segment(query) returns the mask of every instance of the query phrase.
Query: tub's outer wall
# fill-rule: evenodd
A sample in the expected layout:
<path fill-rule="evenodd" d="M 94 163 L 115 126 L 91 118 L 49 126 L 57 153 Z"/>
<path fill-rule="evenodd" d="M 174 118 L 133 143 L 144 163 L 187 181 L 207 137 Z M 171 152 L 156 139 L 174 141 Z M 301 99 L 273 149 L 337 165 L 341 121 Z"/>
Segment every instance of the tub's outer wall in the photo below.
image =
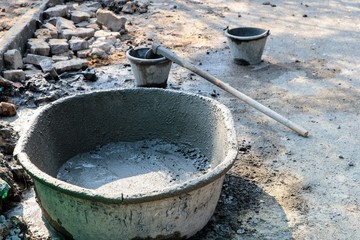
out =
<path fill-rule="evenodd" d="M 230 111 L 224 106 L 210 99 L 180 92 L 147 88 L 145 89 L 119 90 L 100 92 L 76 96 L 54 102 L 41 111 L 25 135 L 22 135 L 14 151 L 15 156 L 34 179 L 38 198 L 46 216 L 54 227 L 67 232 L 75 239 L 134 239 L 162 237 L 157 239 L 175 239 L 190 237 L 205 225 L 213 213 L 219 197 L 224 176 L 235 160 L 237 152 L 236 135 Z M 199 148 L 210 160 L 211 168 L 207 173 L 184 183 L 154 192 L 137 193 L 129 196 L 121 194 L 121 188 L 117 191 L 100 191 L 96 189 L 85 189 L 59 180 L 55 178 L 58 167 L 74 155 L 94 149 L 97 145 L 126 140 L 133 141 L 158 138 L 177 143 L 188 143 Z"/>
<path fill-rule="evenodd" d="M 221 191 L 224 175 L 211 183 L 201 188 L 177 196 L 154 201 L 135 204 L 124 204 L 120 203 L 114 204 L 105 203 L 98 201 L 92 201 L 65 194 L 48 187 L 37 181 L 35 183 L 38 198 L 41 199 L 41 205 L 45 214 L 54 227 L 68 237 L 78 240 L 105 239 L 119 239 L 123 240 L 132 239 L 183 239 L 188 238 L 204 227 L 211 217 L 214 211 Z"/>

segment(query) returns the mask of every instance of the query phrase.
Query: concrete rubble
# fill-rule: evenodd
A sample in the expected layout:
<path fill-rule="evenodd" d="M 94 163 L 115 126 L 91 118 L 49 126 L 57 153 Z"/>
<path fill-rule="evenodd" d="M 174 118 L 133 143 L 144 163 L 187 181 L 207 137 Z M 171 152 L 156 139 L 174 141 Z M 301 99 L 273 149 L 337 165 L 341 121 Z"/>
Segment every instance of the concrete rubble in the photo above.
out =
<path fill-rule="evenodd" d="M 117 15 L 110 11 L 106 10 L 99 9 L 96 14 L 97 16 L 97 23 L 104 26 L 110 30 L 115 32 L 123 30 L 123 32 L 125 28 L 126 18 L 125 17 L 121 17 Z"/>
<path fill-rule="evenodd" d="M 61 32 L 61 37 L 65 39 L 70 39 L 73 37 L 78 37 L 86 39 L 88 39 L 94 36 L 95 30 L 91 28 L 77 28 L 75 29 L 66 29 Z"/>
<path fill-rule="evenodd" d="M 16 49 L 11 49 L 13 50 L 8 50 L 8 51 L 4 53 L 4 59 L 5 63 L 9 69 L 18 69 L 23 67 L 23 63 L 22 58 L 20 51 Z"/>
<path fill-rule="evenodd" d="M 75 73 L 83 77 L 84 80 L 93 81 L 97 79 L 94 71 L 90 69 L 85 75 L 85 71 L 89 66 L 88 61 L 92 59 L 100 59 L 105 60 L 116 51 L 124 51 L 120 37 L 127 32 L 125 26 L 128 19 L 123 15 L 137 13 L 146 13 L 149 3 L 144 3 L 140 4 L 132 1 L 116 1 L 116 7 L 112 1 L 76 1 L 63 4 L 53 5 L 43 11 L 43 19 L 31 38 L 27 40 L 27 48 L 23 57 L 19 50 L 15 49 L 8 50 L 3 56 L 5 67 L 0 73 L 4 80 L 0 84 L 0 91 L 4 92 L 9 86 L 4 87 L 3 84 L 11 82 L 11 91 L 8 91 L 9 94 L 17 94 L 24 89 L 37 91 L 38 87 L 34 87 L 33 78 L 43 77 L 47 81 L 59 81 L 59 75 L 66 76 L 65 72 L 72 71 L 78 71 Z"/>
<path fill-rule="evenodd" d="M 25 75 L 24 71 L 20 69 L 15 69 L 17 70 L 7 70 L 3 71 L 4 78 L 8 79 L 8 80 L 16 82 L 17 81 L 24 81 L 25 79 Z"/>
<path fill-rule="evenodd" d="M 51 54 L 54 55 L 62 54 L 62 53 L 70 51 L 69 50 L 69 45 L 66 39 L 50 39 L 49 41 L 49 45 L 51 50 Z"/>
<path fill-rule="evenodd" d="M 91 16 L 90 13 L 83 11 L 78 11 L 76 10 L 71 13 L 71 21 L 75 22 L 74 23 L 87 22 L 89 21 Z"/>
<path fill-rule="evenodd" d="M 59 61 L 53 64 L 53 65 L 58 73 L 60 73 L 68 71 L 79 70 L 87 67 L 88 66 L 88 62 L 87 60 L 79 59 L 70 59 L 72 60 L 63 61 Z"/>
<path fill-rule="evenodd" d="M 89 48 L 89 42 L 84 39 L 76 37 L 71 38 L 69 41 L 68 41 L 70 49 L 73 51 L 85 50 Z"/>
<path fill-rule="evenodd" d="M 38 55 L 32 54 L 27 54 L 27 55 L 24 59 L 24 63 L 27 63 L 32 64 L 41 68 L 41 70 L 45 73 L 50 73 L 51 76 L 55 78 L 57 78 L 57 74 L 54 67 L 53 66 L 53 62 L 52 58 Z"/>
<path fill-rule="evenodd" d="M 31 54 L 35 54 L 45 56 L 49 56 L 50 52 L 50 47 L 48 43 L 47 43 L 45 39 L 39 38 L 33 38 L 28 40 L 29 50 L 29 51 Z"/>
<path fill-rule="evenodd" d="M 44 15 L 46 18 L 57 17 L 67 17 L 68 13 L 68 7 L 65 5 L 58 5 L 47 9 L 44 11 Z"/>
<path fill-rule="evenodd" d="M 146 13 L 148 10 L 149 2 L 128 1 L 120 1 L 102 0 L 103 4 L 108 6 L 108 9 L 117 14 L 123 13 L 128 14 L 138 13 L 141 14 Z"/>

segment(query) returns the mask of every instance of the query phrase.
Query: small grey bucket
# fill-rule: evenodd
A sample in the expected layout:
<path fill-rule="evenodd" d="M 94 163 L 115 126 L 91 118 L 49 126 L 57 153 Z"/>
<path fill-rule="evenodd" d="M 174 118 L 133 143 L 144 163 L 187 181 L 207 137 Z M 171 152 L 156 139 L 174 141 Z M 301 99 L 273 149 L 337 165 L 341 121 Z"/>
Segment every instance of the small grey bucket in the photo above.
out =
<path fill-rule="evenodd" d="M 231 51 L 233 57 L 236 63 L 243 65 L 256 64 L 260 64 L 262 55 L 264 49 L 267 38 L 270 34 L 270 31 L 258 28 L 248 27 L 239 27 L 237 28 L 229 29 L 225 30 L 225 34 L 227 37 L 227 41 Z"/>
<path fill-rule="evenodd" d="M 151 57 L 147 58 L 146 59 L 146 55 L 151 48 L 137 48 L 135 49 L 131 49 L 126 52 L 126 56 L 131 66 L 136 82 L 136 86 L 143 87 L 158 87 L 165 88 L 167 85 L 167 81 L 171 66 L 172 62 L 164 57 L 160 55 L 152 54 L 148 55 Z"/>

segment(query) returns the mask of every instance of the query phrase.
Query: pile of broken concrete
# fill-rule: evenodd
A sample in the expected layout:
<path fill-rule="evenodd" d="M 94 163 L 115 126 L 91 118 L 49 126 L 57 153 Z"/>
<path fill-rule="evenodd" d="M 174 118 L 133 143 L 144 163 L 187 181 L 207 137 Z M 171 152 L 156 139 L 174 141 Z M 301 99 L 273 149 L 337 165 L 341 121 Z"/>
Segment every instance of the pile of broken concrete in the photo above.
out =
<path fill-rule="evenodd" d="M 141 4 L 131 1 L 109 1 L 109 3 L 103 0 L 99 2 L 95 1 L 85 1 L 81 3 L 69 3 L 61 5 L 56 5 L 45 10 L 43 14 L 43 21 L 35 32 L 33 38 L 28 40 L 28 50 L 23 57 L 18 49 L 14 49 L 8 50 L 4 55 L 4 60 L 6 68 L 2 73 L 3 77 L 1 80 L 9 86 L 9 81 L 14 83 L 17 88 L 35 75 L 42 74 L 45 79 L 55 81 L 59 79 L 63 73 L 71 71 L 88 70 L 88 59 L 106 59 L 115 51 L 123 51 L 121 44 L 120 36 L 126 32 L 125 25 L 127 20 L 122 13 L 132 13 L 136 12 L 143 13 L 147 11 L 148 3 Z M 94 71 L 89 74 L 84 75 L 85 80 L 93 81 L 97 80 Z M 113 10 L 119 13 L 121 8 L 122 14 L 116 14 Z M 4 86 L 0 80 L 0 86 Z M 0 111 L 0 115 L 5 113 Z M 3 92 L 7 89 L 1 89 Z"/>

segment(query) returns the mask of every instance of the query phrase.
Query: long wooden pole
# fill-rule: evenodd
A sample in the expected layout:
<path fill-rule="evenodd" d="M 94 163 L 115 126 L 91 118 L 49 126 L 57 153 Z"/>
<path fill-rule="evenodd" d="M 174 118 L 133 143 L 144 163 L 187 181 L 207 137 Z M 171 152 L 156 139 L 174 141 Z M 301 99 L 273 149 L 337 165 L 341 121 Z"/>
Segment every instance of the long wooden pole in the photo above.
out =
<path fill-rule="evenodd" d="M 161 55 L 169 59 L 175 63 L 183 67 L 188 69 L 207 80 L 225 91 L 229 93 L 248 104 L 266 115 L 291 129 L 303 137 L 307 137 L 309 133 L 307 130 L 279 114 L 239 91 L 208 73 L 198 68 L 189 62 L 181 58 L 174 53 L 159 44 L 154 43 L 152 46 L 152 51 L 157 54 Z"/>

